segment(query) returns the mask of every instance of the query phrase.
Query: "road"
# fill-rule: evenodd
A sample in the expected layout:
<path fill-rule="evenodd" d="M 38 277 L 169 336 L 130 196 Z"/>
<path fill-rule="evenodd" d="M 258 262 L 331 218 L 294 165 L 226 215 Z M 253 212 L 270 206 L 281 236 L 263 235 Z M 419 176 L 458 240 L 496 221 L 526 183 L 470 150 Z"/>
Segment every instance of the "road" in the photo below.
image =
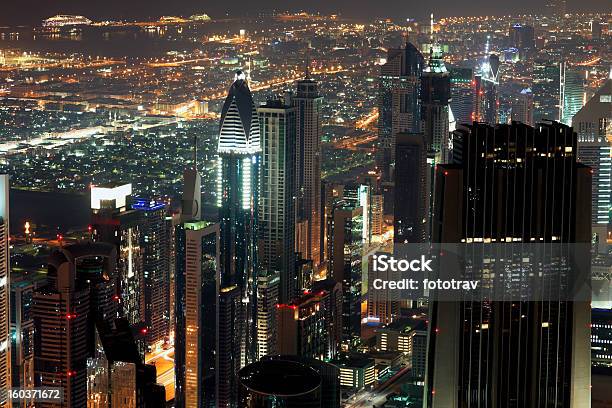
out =
<path fill-rule="evenodd" d="M 404 379 L 404 376 L 410 373 L 411 369 L 406 367 L 400 370 L 400 371 L 383 383 L 370 390 L 362 390 L 352 398 L 350 400 L 346 405 L 346 407 L 355 408 L 371 408 L 374 406 L 381 406 L 386 400 L 386 395 L 392 392 L 393 387 L 401 383 L 399 382 Z"/>
<path fill-rule="evenodd" d="M 145 362 L 148 364 L 154 364 L 157 372 L 157 383 L 164 385 L 166 392 L 166 400 L 168 401 L 174 398 L 175 387 L 174 386 L 174 348 L 170 348 L 167 350 L 160 350 L 150 353 L 145 356 Z"/>

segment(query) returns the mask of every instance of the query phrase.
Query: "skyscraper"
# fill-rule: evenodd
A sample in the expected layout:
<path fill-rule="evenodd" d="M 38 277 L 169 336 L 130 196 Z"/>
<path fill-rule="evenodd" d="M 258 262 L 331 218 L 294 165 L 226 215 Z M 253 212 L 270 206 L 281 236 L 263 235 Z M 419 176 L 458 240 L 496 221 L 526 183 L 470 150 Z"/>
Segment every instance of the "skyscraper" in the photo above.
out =
<path fill-rule="evenodd" d="M 578 135 L 578 159 L 592 169 L 592 233 L 596 236 L 599 252 L 607 252 L 608 231 L 610 223 L 610 211 L 612 204 L 612 169 L 611 165 L 612 121 L 612 79 L 608 79 L 589 101 L 575 114 L 572 120 L 572 124 Z"/>
<path fill-rule="evenodd" d="M 532 89 L 534 97 L 534 122 L 536 123 L 544 119 L 553 120 L 559 120 L 559 106 L 560 72 L 558 64 L 552 63 L 547 60 L 535 59 L 533 69 L 533 84 Z"/>
<path fill-rule="evenodd" d="M 589 325 L 589 302 L 558 300 L 511 301 L 489 300 L 472 300 L 468 299 L 456 302 L 430 302 L 429 348 L 426 381 L 426 406 L 471 406 L 484 405 L 588 407 L 590 402 Z M 439 166 L 436 176 L 437 194 L 433 233 L 434 243 L 464 242 L 468 250 L 485 248 L 488 242 L 510 244 L 516 241 L 525 244 L 534 242 L 570 244 L 590 242 L 590 170 L 576 162 L 576 137 L 571 128 L 558 123 L 538 124 L 538 128 L 516 123 L 511 125 L 496 125 L 478 124 L 458 130 L 457 142 L 462 144 L 462 153 L 453 164 Z M 588 250 L 572 261 L 590 264 Z"/>
<path fill-rule="evenodd" d="M 280 272 L 270 272 L 268 273 L 260 273 L 258 277 L 257 292 L 257 358 L 260 359 L 264 356 L 277 353 L 277 324 L 276 307 L 279 303 L 280 276 Z"/>
<path fill-rule="evenodd" d="M 147 343 L 149 347 L 161 346 L 170 334 L 170 317 L 169 313 L 170 307 L 169 299 L 170 291 L 169 261 L 168 261 L 170 246 L 168 240 L 166 216 L 167 204 L 160 201 L 141 199 L 136 199 L 132 205 L 132 209 L 140 211 L 142 222 L 141 246 L 143 251 L 143 264 L 145 289 L 144 294 L 145 311 L 144 318 L 147 329 Z"/>
<path fill-rule="evenodd" d="M 131 184 L 103 186 L 91 186 L 92 233 L 94 241 L 114 244 L 118 253 L 117 268 L 112 277 L 117 281 L 116 288 L 121 306 L 120 311 L 127 319 L 131 325 L 135 327 L 143 324 L 145 320 L 145 285 L 143 264 L 142 235 L 142 220 L 139 211 L 127 208 L 127 201 L 132 192 Z"/>
<path fill-rule="evenodd" d="M 256 352 L 256 283 L 257 259 L 256 242 L 257 236 L 260 151 L 261 153 L 259 121 L 253 99 L 244 74 L 238 70 L 234 82 L 230 88 L 222 109 L 219 132 L 218 151 L 217 197 L 219 209 L 221 240 L 221 278 L 220 287 L 238 286 L 243 310 L 242 326 L 244 331 L 239 334 L 242 344 L 239 359 L 241 367 L 255 360 Z"/>
<path fill-rule="evenodd" d="M 404 48 L 388 50 L 387 62 L 381 66 L 378 87 L 378 102 L 379 116 L 378 123 L 379 153 L 378 162 L 383 174 L 383 179 L 390 180 L 390 167 L 395 160 L 395 134 L 402 132 L 421 132 L 421 109 L 420 105 L 421 79 L 421 74 L 424 67 L 424 60 L 422 55 L 412 43 L 407 42 Z"/>
<path fill-rule="evenodd" d="M 423 71 L 421 82 L 421 89 L 423 132 L 429 150 L 435 163 L 441 162 L 442 152 L 445 147 L 448 143 L 449 129 L 449 104 L 451 101 L 451 91 L 450 76 L 448 71 L 445 66 L 440 46 L 436 44 L 431 47 L 428 63 Z"/>
<path fill-rule="evenodd" d="M 560 107 L 559 117 L 561 122 L 570 126 L 572 125 L 572 117 L 583 107 L 585 95 L 584 83 L 586 71 L 581 70 L 575 67 L 570 67 L 567 62 L 560 63 L 560 95 L 559 99 L 560 103 Z"/>
<path fill-rule="evenodd" d="M 456 120 L 457 124 L 471 123 L 474 119 L 473 115 L 474 109 L 474 90 L 473 71 L 471 68 L 449 67 L 451 86 L 451 100 L 450 104 L 453 115 Z"/>
<path fill-rule="evenodd" d="M 258 233 L 258 255 L 259 273 L 266 274 L 280 273 L 280 298 L 282 302 L 289 302 L 296 293 L 297 284 L 295 274 L 295 213 L 294 188 L 295 182 L 296 126 L 295 108 L 291 107 L 290 96 L 282 100 L 270 100 L 258 108 L 261 143 L 260 179 Z"/>
<path fill-rule="evenodd" d="M 475 95 L 476 100 L 475 105 L 475 120 L 492 124 L 498 123 L 498 117 L 499 97 L 498 93 L 500 60 L 498 55 L 490 54 L 480 67 L 480 74 L 475 78 L 477 85 L 477 91 Z"/>
<path fill-rule="evenodd" d="M 396 150 L 395 189 L 394 222 L 394 243 L 421 243 L 426 241 L 429 235 L 428 215 L 429 211 L 429 191 L 427 184 L 428 177 L 427 152 L 427 143 L 422 133 L 413 134 L 401 133 L 396 136 Z"/>
<path fill-rule="evenodd" d="M 10 333 L 10 271 L 9 238 L 9 176 L 5 174 L 0 175 L 0 389 L 7 389 L 11 387 Z M 10 403 L 5 394 L 0 397 L 0 407 L 4 408 L 8 408 Z"/>
<path fill-rule="evenodd" d="M 344 344 L 352 344 L 361 336 L 361 304 L 363 296 L 367 292 L 367 288 L 362 288 L 363 273 L 362 268 L 362 260 L 364 253 L 363 224 L 363 207 L 351 205 L 341 200 L 335 203 L 332 209 L 327 230 L 328 238 L 329 270 L 333 279 L 342 284 L 343 301 L 342 314 L 342 335 Z"/>
<path fill-rule="evenodd" d="M 17 281 L 13 273 L 11 284 L 11 353 L 12 375 L 12 387 L 16 388 L 29 389 L 34 387 L 34 323 L 32 314 L 32 310 L 34 283 L 30 280 L 23 277 Z M 13 407 L 28 408 L 33 402 L 26 399 L 18 403 L 13 401 Z"/>
<path fill-rule="evenodd" d="M 533 95 L 530 88 L 524 88 L 521 92 L 517 94 L 512 96 L 511 113 L 511 117 L 512 121 L 521 122 L 528 125 L 533 126 L 534 122 L 533 121 L 534 106 Z"/>
<path fill-rule="evenodd" d="M 175 368 L 176 372 L 177 406 L 188 408 L 216 407 L 217 383 L 217 356 L 218 342 L 227 340 L 222 338 L 217 338 L 217 327 L 224 322 L 217 322 L 217 308 L 219 293 L 220 269 L 219 264 L 219 225 L 195 220 L 180 224 L 177 228 L 177 282 L 181 287 L 177 301 L 181 306 L 182 313 L 177 313 L 176 340 L 175 354 L 177 358 Z"/>
<path fill-rule="evenodd" d="M 312 260 L 315 270 L 319 268 L 322 261 L 321 244 L 321 221 L 322 217 L 321 200 L 321 149 L 322 127 L 322 109 L 323 99 L 319 92 L 317 82 L 307 77 L 297 82 L 297 93 L 292 99 L 292 104 L 295 108 L 296 122 L 296 152 L 295 157 L 296 163 L 296 182 L 294 188 L 297 193 L 296 210 L 296 251 L 302 259 Z"/>

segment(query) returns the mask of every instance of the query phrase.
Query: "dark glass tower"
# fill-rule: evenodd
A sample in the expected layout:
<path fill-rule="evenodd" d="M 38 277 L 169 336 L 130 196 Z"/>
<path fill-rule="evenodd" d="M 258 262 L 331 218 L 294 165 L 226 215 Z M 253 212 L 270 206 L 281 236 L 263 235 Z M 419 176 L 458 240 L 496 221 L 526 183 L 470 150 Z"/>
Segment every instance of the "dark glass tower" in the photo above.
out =
<path fill-rule="evenodd" d="M 395 135 L 400 132 L 418 133 L 421 129 L 421 110 L 420 106 L 421 74 L 424 67 L 424 60 L 422 55 L 412 43 L 407 43 L 404 48 L 388 50 L 387 62 L 381 66 L 378 88 L 378 103 L 379 113 L 378 126 L 379 146 L 377 162 L 381 169 L 385 180 L 389 180 L 390 174 L 390 166 L 394 161 Z"/>
<path fill-rule="evenodd" d="M 259 122 L 253 99 L 244 74 L 238 71 L 222 108 L 219 132 L 218 150 L 217 197 L 219 210 L 221 239 L 221 287 L 238 286 L 240 293 L 242 315 L 239 327 L 241 343 L 241 352 L 239 357 L 240 367 L 256 360 L 256 282 L 257 258 L 256 249 L 259 182 L 260 138 Z"/>
<path fill-rule="evenodd" d="M 485 124 L 475 124 L 457 131 L 455 140 L 462 153 L 455 156 L 454 164 L 439 165 L 436 174 L 436 199 L 432 240 L 441 243 L 465 243 L 466 249 L 485 248 L 487 242 L 525 245 L 539 243 L 549 249 L 554 242 L 568 248 L 570 243 L 590 243 L 590 201 L 591 179 L 590 169 L 576 162 L 577 135 L 567 126 L 554 122 L 531 127 L 521 123 L 492 126 Z M 560 407 L 589 406 L 589 320 L 590 306 L 588 302 L 557 300 L 519 301 L 487 301 L 467 299 L 455 302 L 430 302 L 429 344 L 426 383 L 427 407 L 497 406 L 512 407 Z M 571 260 L 588 269 L 591 261 L 587 250 Z M 519 280 L 524 269 L 509 268 L 509 273 Z"/>

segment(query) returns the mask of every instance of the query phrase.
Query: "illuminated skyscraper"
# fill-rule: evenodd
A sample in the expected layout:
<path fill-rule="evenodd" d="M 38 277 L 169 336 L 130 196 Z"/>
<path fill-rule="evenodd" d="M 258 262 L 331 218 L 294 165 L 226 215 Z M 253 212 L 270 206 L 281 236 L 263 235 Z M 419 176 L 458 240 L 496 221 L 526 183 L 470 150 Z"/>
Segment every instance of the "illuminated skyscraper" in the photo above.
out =
<path fill-rule="evenodd" d="M 218 151 L 217 195 L 219 210 L 221 238 L 221 278 L 220 287 L 238 286 L 243 310 L 242 327 L 239 337 L 242 342 L 240 355 L 233 358 L 239 358 L 241 367 L 255 360 L 256 352 L 256 282 L 257 260 L 256 241 L 257 237 L 260 151 L 261 153 L 259 121 L 253 99 L 244 74 L 238 71 L 234 82 L 230 88 L 222 109 L 219 132 Z"/>
<path fill-rule="evenodd" d="M 343 341 L 347 344 L 352 344 L 361 336 L 361 304 L 363 295 L 367 292 L 367 287 L 362 287 L 363 271 L 362 259 L 364 252 L 363 221 L 363 207 L 351 205 L 341 199 L 335 203 L 332 209 L 327 228 L 329 262 L 328 271 L 333 279 L 342 284 L 343 298 L 342 320 L 343 330 Z"/>
<path fill-rule="evenodd" d="M 575 67 L 570 67 L 567 62 L 560 63 L 560 108 L 559 117 L 561 122 L 570 126 L 572 125 L 572 119 L 576 113 L 580 110 L 585 102 L 585 94 L 584 83 L 586 72 Z"/>
<path fill-rule="evenodd" d="M 18 280 L 15 279 L 14 271 L 11 282 L 11 349 L 12 379 L 12 388 L 18 388 L 29 389 L 34 387 L 34 324 L 32 310 L 34 283 L 23 276 Z M 33 404 L 33 401 L 25 399 L 18 403 L 13 401 L 13 407 L 28 408 Z"/>
<path fill-rule="evenodd" d="M 321 246 L 321 219 L 322 215 L 321 202 L 321 149 L 322 127 L 322 109 L 323 99 L 318 90 L 317 82 L 308 78 L 297 82 L 297 91 L 296 96 L 292 98 L 292 104 L 295 108 L 296 122 L 296 178 L 295 189 L 297 193 L 296 210 L 296 250 L 302 258 L 312 260 L 315 270 L 319 268 L 322 261 Z"/>
<path fill-rule="evenodd" d="M 180 224 L 177 228 L 176 236 L 177 244 L 177 264 L 176 271 L 177 293 L 177 322 L 175 336 L 176 406 L 187 408 L 215 407 L 217 391 L 217 343 L 227 339 L 217 338 L 217 324 L 224 324 L 217 321 L 217 308 L 219 292 L 220 271 L 219 264 L 219 225 L 195 220 Z"/>
<path fill-rule="evenodd" d="M 144 293 L 145 301 L 145 322 L 147 329 L 147 343 L 149 347 L 160 346 L 170 334 L 170 317 L 169 313 L 170 307 L 169 299 L 170 289 L 169 263 L 168 259 L 170 246 L 166 229 L 167 225 L 166 221 L 167 203 L 143 199 L 136 199 L 132 205 L 132 209 L 140 211 L 142 220 L 142 227 L 141 244 L 143 252 L 143 262 L 145 289 Z"/>
<path fill-rule="evenodd" d="M 474 107 L 474 91 L 473 70 L 470 68 L 450 67 L 451 97 L 450 105 L 457 124 L 471 123 L 474 119 L 473 115 Z"/>
<path fill-rule="evenodd" d="M 402 132 L 421 132 L 421 109 L 420 105 L 421 79 L 421 74 L 425 64 L 422 55 L 414 45 L 408 42 L 404 48 L 398 49 L 389 49 L 387 56 L 387 62 L 381 66 L 378 88 L 378 106 L 379 110 L 378 131 L 379 143 L 378 162 L 383 174 L 383 179 L 389 180 L 390 174 L 390 166 L 394 163 L 395 145 L 395 134 Z"/>
<path fill-rule="evenodd" d="M 421 89 L 423 132 L 429 150 L 435 163 L 440 163 L 443 150 L 448 143 L 449 129 L 449 104 L 451 101 L 451 86 L 449 73 L 445 66 L 441 49 L 438 45 L 433 45 L 430 51 L 429 60 L 423 72 L 421 82 Z"/>
<path fill-rule="evenodd" d="M 9 176 L 5 174 L 0 175 L 0 389 L 7 389 L 11 387 L 10 332 L 10 269 L 9 240 Z M 9 408 L 10 402 L 6 398 L 6 394 L 0 395 L 0 408 Z"/>
<path fill-rule="evenodd" d="M 475 78 L 477 85 L 475 108 L 475 120 L 492 124 L 498 123 L 498 118 L 499 96 L 498 94 L 500 61 L 498 56 L 494 54 L 490 54 L 480 68 L 480 74 Z"/>
<path fill-rule="evenodd" d="M 534 122 L 539 122 L 545 119 L 552 120 L 558 120 L 559 108 L 560 70 L 558 65 L 545 60 L 535 60 L 533 70 L 533 84 L 532 88 L 534 99 Z"/>
<path fill-rule="evenodd" d="M 260 359 L 264 356 L 277 353 L 277 324 L 276 307 L 279 303 L 280 273 L 276 272 L 263 272 L 258 275 L 257 294 L 257 358 Z"/>
<path fill-rule="evenodd" d="M 291 107 L 290 97 L 285 100 L 270 100 L 258 108 L 261 143 L 260 179 L 258 231 L 258 264 L 260 273 L 267 274 L 280 273 L 280 298 L 283 303 L 293 299 L 296 292 L 295 261 L 295 188 L 295 154 L 296 126 L 295 108 Z"/>
<path fill-rule="evenodd" d="M 599 244 L 599 252 L 607 252 L 608 231 L 610 223 L 610 212 L 612 205 L 612 163 L 611 159 L 612 127 L 612 79 L 608 79 L 589 101 L 575 114 L 572 120 L 573 127 L 578 135 L 578 159 L 592 169 L 592 232 Z"/>
<path fill-rule="evenodd" d="M 533 95 L 531 89 L 527 88 L 512 97 L 511 113 L 511 117 L 512 121 L 521 122 L 528 125 L 533 126 Z"/>
<path fill-rule="evenodd" d="M 535 128 L 519 123 L 508 125 L 475 124 L 458 130 L 457 143 L 462 143 L 462 155 L 454 164 L 440 165 L 436 174 L 437 196 L 432 241 L 442 243 L 463 243 L 471 254 L 488 250 L 487 242 L 502 243 L 506 249 L 515 242 L 525 245 L 538 242 L 546 243 L 548 249 L 555 241 L 569 247 L 573 243 L 583 243 L 581 252 L 571 260 L 589 268 L 591 170 L 576 162 L 576 136 L 570 127 L 557 123 L 544 123 Z M 531 406 L 589 407 L 590 397 L 589 302 L 542 298 L 534 301 L 512 301 L 473 299 L 451 302 L 435 301 L 430 303 L 429 330 L 429 346 L 426 381 L 426 403 L 428 407 L 491 406 Z M 526 266 L 520 265 L 515 271 L 506 257 L 501 266 L 506 267 L 514 282 L 521 281 Z M 496 258 L 488 258 L 486 267 L 489 273 Z M 556 287 L 554 277 L 546 283 Z"/>
<path fill-rule="evenodd" d="M 121 307 L 120 311 L 127 319 L 130 324 L 135 327 L 143 324 L 145 320 L 145 285 L 143 264 L 142 235 L 142 222 L 141 215 L 137 210 L 127 209 L 127 200 L 133 190 L 131 184 L 104 187 L 100 186 L 91 187 L 92 231 L 94 241 L 110 243 L 116 246 L 118 256 L 117 269 L 113 277 L 117 283 L 117 289 Z"/>

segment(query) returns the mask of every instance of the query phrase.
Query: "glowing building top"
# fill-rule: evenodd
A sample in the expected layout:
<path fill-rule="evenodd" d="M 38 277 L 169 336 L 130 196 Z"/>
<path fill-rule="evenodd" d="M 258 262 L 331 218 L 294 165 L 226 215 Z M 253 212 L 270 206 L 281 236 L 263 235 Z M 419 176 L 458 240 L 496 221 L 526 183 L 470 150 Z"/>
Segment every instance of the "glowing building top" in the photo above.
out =
<path fill-rule="evenodd" d="M 261 151 L 260 142 L 259 125 L 257 113 L 251 92 L 248 86 L 245 74 L 241 71 L 236 71 L 235 80 L 230 89 L 222 109 L 219 134 L 218 151 L 219 154 L 253 154 Z"/>
<path fill-rule="evenodd" d="M 90 25 L 94 22 L 83 16 L 77 15 L 57 15 L 44 20 L 43 19 L 42 27 L 60 27 L 69 26 L 86 25 Z"/>

